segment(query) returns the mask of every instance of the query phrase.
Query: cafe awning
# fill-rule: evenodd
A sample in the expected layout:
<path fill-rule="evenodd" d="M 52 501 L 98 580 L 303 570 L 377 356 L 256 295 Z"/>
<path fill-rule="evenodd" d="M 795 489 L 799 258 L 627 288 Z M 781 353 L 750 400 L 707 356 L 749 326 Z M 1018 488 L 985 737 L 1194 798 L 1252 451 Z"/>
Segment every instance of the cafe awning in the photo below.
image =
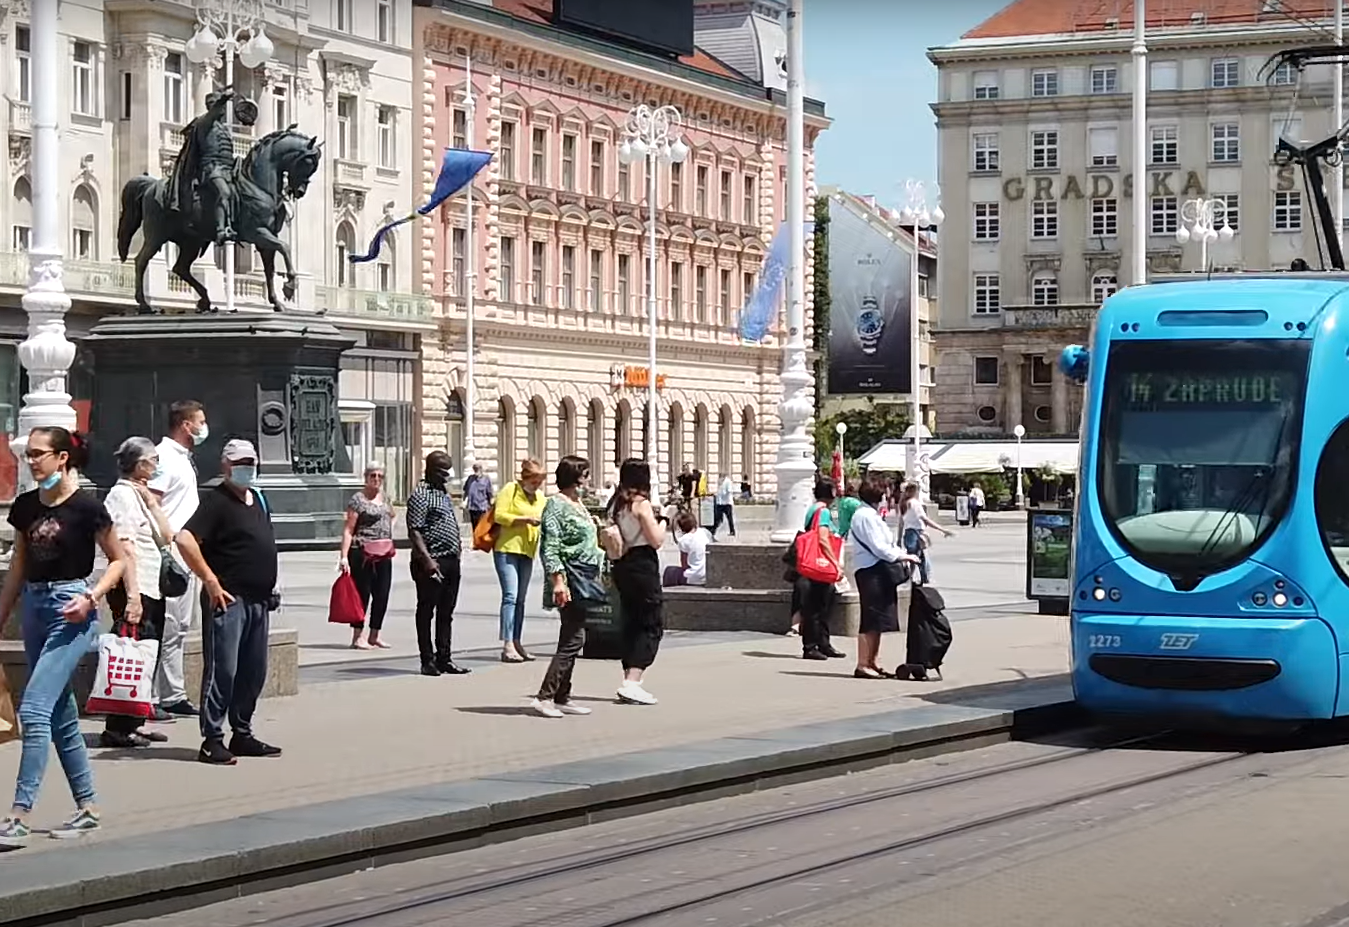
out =
<path fill-rule="evenodd" d="M 922 446 L 930 456 L 931 471 L 935 473 L 956 474 L 991 473 L 1017 467 L 1018 445 L 1017 441 L 935 441 Z M 1076 441 L 1022 441 L 1020 451 L 1020 460 L 1023 470 L 1034 470 L 1049 467 L 1059 473 L 1070 474 L 1076 471 L 1079 445 Z M 863 468 L 889 472 L 904 472 L 909 442 L 891 439 L 879 443 L 857 461 Z"/>

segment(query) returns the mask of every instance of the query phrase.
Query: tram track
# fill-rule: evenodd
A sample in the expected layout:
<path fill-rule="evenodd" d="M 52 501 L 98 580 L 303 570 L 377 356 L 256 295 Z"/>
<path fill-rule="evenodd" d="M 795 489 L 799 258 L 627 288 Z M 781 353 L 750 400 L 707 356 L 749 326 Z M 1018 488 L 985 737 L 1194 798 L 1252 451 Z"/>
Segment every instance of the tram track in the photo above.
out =
<path fill-rule="evenodd" d="M 362 927 L 379 924 L 434 923 L 438 918 L 435 908 L 467 903 L 477 907 L 495 906 L 494 897 L 535 889 L 545 894 L 551 886 L 575 884 L 606 877 L 604 870 L 667 854 L 690 853 L 780 827 L 800 824 L 810 819 L 920 797 L 939 801 L 942 792 L 1055 767 L 1100 754 L 1162 743 L 1175 732 L 1161 731 L 1080 747 L 1070 747 L 1036 757 L 991 764 L 953 774 L 935 776 L 869 792 L 741 817 L 735 820 L 626 843 L 613 849 L 557 854 L 543 864 L 517 864 L 484 878 L 477 874 L 452 878 L 429 891 L 423 885 L 363 901 L 324 904 L 265 922 L 280 927 Z M 947 840 L 984 831 L 1081 803 L 1186 776 L 1260 755 L 1258 751 L 1236 750 L 1212 754 L 1135 775 L 1111 779 L 1061 794 L 1029 801 L 849 851 L 837 852 L 771 873 L 719 884 L 686 897 L 644 906 L 641 910 L 587 923 L 587 927 L 626 927 L 653 918 L 672 915 L 824 872 L 919 849 Z"/>

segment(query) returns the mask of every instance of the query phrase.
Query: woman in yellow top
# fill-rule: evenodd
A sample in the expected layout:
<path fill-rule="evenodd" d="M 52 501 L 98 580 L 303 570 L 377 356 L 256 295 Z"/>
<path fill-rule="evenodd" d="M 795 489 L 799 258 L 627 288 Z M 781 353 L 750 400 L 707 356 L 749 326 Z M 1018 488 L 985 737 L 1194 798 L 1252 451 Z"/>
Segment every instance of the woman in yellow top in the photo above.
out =
<path fill-rule="evenodd" d="M 528 459 L 522 465 L 519 479 L 503 486 L 496 496 L 492 512 L 493 521 L 498 527 L 493 549 L 493 559 L 502 594 L 500 610 L 500 638 L 503 646 L 501 662 L 516 663 L 534 660 L 521 643 L 527 597 L 534 559 L 539 548 L 541 519 L 546 500 L 542 491 L 545 475 L 542 465 L 536 460 Z"/>

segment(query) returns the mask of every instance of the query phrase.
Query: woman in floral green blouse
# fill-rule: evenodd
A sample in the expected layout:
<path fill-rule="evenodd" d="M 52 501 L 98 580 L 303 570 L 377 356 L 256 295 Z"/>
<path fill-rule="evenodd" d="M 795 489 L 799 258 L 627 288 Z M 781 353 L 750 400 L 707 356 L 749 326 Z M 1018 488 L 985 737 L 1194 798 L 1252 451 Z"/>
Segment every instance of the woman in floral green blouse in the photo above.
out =
<path fill-rule="evenodd" d="M 536 713 L 549 718 L 589 714 L 591 709 L 571 703 L 572 677 L 576 659 L 584 645 L 587 607 L 597 605 L 605 597 L 600 577 L 603 554 L 598 542 L 595 520 L 581 500 L 581 493 L 588 481 L 590 468 L 588 460 L 568 455 L 558 465 L 555 472 L 557 493 L 548 498 L 541 517 L 541 556 L 545 577 L 544 594 L 545 608 L 558 608 L 560 620 L 559 642 L 532 707 Z"/>

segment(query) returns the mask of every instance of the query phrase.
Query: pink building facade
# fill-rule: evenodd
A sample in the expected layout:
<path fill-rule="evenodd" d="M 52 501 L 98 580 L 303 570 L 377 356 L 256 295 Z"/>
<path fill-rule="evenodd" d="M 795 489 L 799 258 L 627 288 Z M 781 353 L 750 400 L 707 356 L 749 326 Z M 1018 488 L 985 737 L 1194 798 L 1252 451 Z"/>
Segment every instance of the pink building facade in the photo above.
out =
<path fill-rule="evenodd" d="M 785 101 L 700 52 L 678 63 L 555 32 L 540 19 L 536 4 L 497 0 L 497 10 L 479 15 L 418 7 L 414 53 L 422 62 L 422 171 L 428 188 L 444 147 L 467 145 L 466 60 L 473 61 L 473 147 L 495 153 L 474 187 L 475 344 L 468 346 L 465 308 L 470 276 L 466 197 L 458 197 L 420 226 L 422 286 L 435 297 L 438 332 L 422 336 L 421 437 L 424 448 L 445 447 L 460 462 L 470 440 L 475 457 L 498 482 L 512 478 L 525 458 L 538 458 L 550 469 L 566 453 L 588 457 L 598 480 L 611 478 L 623 457 L 650 454 L 647 420 L 647 163 L 621 164 L 617 155 L 628 113 L 637 104 L 674 105 L 682 112 L 688 156 L 680 166 L 658 166 L 657 253 L 659 432 L 654 441 L 664 476 L 688 461 L 708 473 L 749 479 L 757 494 L 774 492 L 778 423 L 780 340 L 776 331 L 762 344 L 742 343 L 739 318 L 785 209 Z M 476 402 L 472 435 L 466 425 L 467 351 L 474 350 Z M 821 110 L 807 119 L 808 145 L 827 124 Z M 807 195 L 814 195 L 813 157 L 807 153 Z"/>

